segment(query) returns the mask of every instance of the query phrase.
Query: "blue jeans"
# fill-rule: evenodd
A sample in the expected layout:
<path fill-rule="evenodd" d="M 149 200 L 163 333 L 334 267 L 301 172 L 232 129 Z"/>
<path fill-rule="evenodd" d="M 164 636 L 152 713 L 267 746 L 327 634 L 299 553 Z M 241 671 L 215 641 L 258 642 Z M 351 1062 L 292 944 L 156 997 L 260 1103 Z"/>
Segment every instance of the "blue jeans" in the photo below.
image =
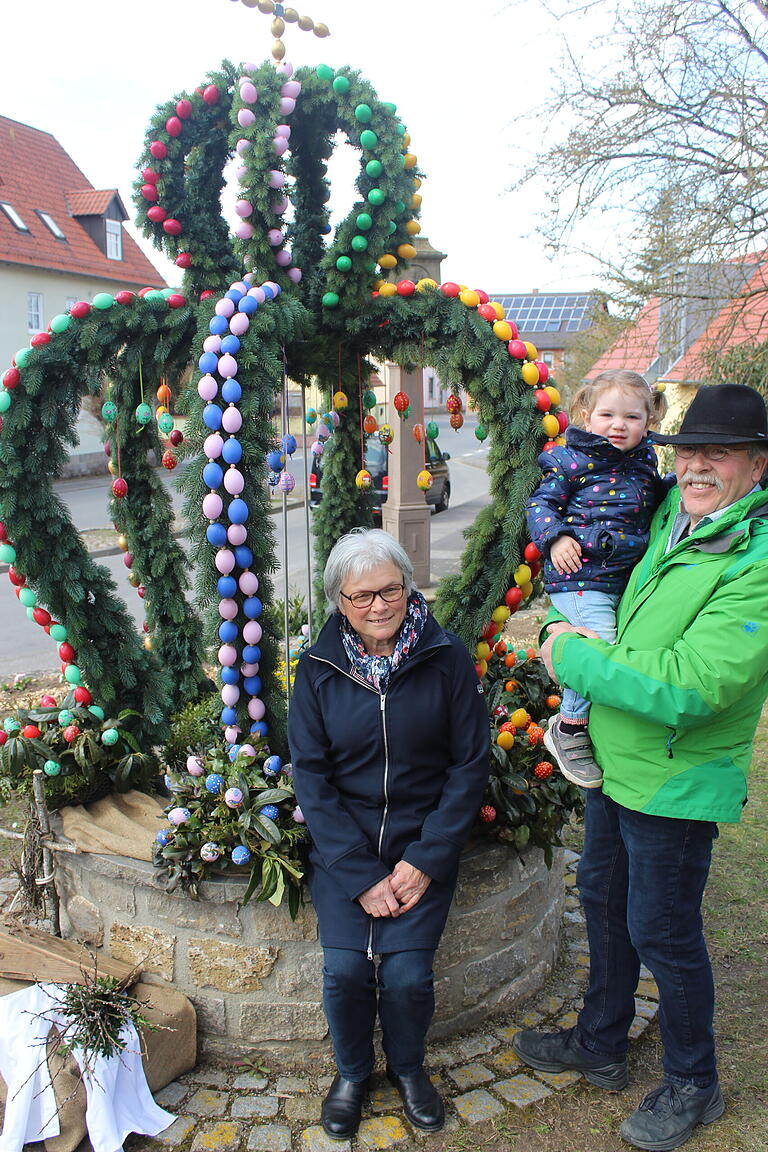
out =
<path fill-rule="evenodd" d="M 434 950 L 423 949 L 388 953 L 381 956 L 378 969 L 363 951 L 325 947 L 324 952 L 324 1007 L 331 1034 L 337 1067 L 341 1076 L 352 1081 L 363 1081 L 370 1075 L 374 1064 L 373 1035 L 378 1007 L 383 1036 L 383 1046 L 389 1068 L 397 1075 L 412 1075 L 423 1066 L 425 1037 L 434 1011 L 433 975 L 432 969 Z"/>
<path fill-rule="evenodd" d="M 569 592 L 550 593 L 550 601 L 553 607 L 566 618 L 569 623 L 575 626 L 586 626 L 597 632 L 600 637 L 610 643 L 614 643 L 616 639 L 616 612 L 621 596 L 617 594 L 605 593 L 593 590 L 585 590 L 581 593 Z M 565 688 L 563 692 L 560 713 L 565 720 L 582 720 L 588 716 L 591 703 L 571 689 Z"/>
<path fill-rule="evenodd" d="M 635 1014 L 634 996 L 641 962 L 649 968 L 658 985 L 660 997 L 659 1023 L 664 1050 L 664 1080 L 706 1088 L 717 1077 L 713 1028 L 714 984 L 702 926 L 701 903 L 711 859 L 712 841 L 719 834 L 715 823 L 647 815 L 622 807 L 597 789 L 586 794 L 584 849 L 576 878 L 586 919 L 590 950 L 589 985 L 577 1023 L 577 1038 L 588 1050 L 615 1060 L 626 1053 L 628 1031 Z"/>

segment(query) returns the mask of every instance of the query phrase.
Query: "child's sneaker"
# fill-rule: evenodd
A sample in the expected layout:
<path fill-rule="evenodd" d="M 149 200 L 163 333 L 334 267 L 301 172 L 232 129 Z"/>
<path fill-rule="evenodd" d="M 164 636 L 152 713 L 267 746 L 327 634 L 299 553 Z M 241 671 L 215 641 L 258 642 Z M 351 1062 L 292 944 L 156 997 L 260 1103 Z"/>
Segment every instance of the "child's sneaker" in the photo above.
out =
<path fill-rule="evenodd" d="M 548 728 L 544 736 L 544 744 L 552 755 L 565 778 L 580 787 L 588 789 L 601 787 L 603 779 L 601 771 L 594 758 L 591 741 L 585 727 L 576 733 L 561 732 L 560 716 L 556 715 L 550 719 Z"/>

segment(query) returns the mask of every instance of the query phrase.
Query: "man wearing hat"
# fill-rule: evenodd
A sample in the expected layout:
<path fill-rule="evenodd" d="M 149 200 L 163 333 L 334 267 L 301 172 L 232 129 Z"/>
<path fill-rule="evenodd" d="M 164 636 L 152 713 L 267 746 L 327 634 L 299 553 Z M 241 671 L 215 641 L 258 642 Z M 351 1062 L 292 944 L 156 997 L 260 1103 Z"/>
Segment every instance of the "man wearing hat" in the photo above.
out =
<path fill-rule="evenodd" d="M 696 1125 L 714 1122 L 725 1109 L 717 1078 L 713 1029 L 714 985 L 702 927 L 701 904 L 718 822 L 738 822 L 747 794 L 746 779 L 755 731 L 768 690 L 768 493 L 760 486 L 768 457 L 768 424 L 763 397 L 742 384 L 701 387 L 675 436 L 653 435 L 657 443 L 675 445 L 677 484 L 655 515 L 647 552 L 634 569 L 618 610 L 616 645 L 575 632 L 569 625 L 554 622 L 540 653 L 553 677 L 592 701 L 589 731 L 605 782 L 586 794 L 585 841 L 577 877 L 590 945 L 590 982 L 575 1028 L 554 1033 L 520 1032 L 513 1045 L 531 1067 L 554 1073 L 574 1068 L 598 1086 L 617 1091 L 628 1084 L 627 1038 L 635 1013 L 634 995 L 642 963 L 650 969 L 660 990 L 659 1022 L 664 1051 L 663 1081 L 621 1125 L 621 1137 L 640 1149 L 668 1150 L 685 1142 Z"/>

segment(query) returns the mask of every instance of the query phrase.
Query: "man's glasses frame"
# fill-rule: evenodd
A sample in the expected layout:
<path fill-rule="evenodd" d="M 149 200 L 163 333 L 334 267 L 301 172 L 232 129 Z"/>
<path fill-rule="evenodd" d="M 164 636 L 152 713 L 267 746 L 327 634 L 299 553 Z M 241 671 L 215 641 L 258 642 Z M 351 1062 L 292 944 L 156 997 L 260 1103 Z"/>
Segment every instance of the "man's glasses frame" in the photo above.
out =
<path fill-rule="evenodd" d="M 405 588 L 405 581 L 396 585 L 391 585 L 376 591 L 361 591 L 349 595 L 340 591 L 340 595 L 346 599 L 357 609 L 366 609 L 372 606 L 376 597 L 380 597 L 383 602 L 389 604 L 397 603 L 402 598 Z"/>
<path fill-rule="evenodd" d="M 703 455 L 705 459 L 711 462 L 721 462 L 731 456 L 745 451 L 747 447 L 727 447 L 715 445 L 674 445 L 675 456 L 688 461 L 698 454 Z"/>

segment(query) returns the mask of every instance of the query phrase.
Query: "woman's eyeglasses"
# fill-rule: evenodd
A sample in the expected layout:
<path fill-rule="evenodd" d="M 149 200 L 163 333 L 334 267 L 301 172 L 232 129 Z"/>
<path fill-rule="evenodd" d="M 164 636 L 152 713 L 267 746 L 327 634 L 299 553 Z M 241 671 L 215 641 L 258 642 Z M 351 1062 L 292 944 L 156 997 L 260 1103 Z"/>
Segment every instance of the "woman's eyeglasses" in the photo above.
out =
<path fill-rule="evenodd" d="M 377 596 L 386 603 L 390 604 L 399 601 L 403 595 L 405 587 L 404 583 L 391 585 L 376 591 L 361 591 L 348 595 L 342 592 L 339 593 L 357 609 L 366 609 L 372 606 Z"/>
<path fill-rule="evenodd" d="M 715 446 L 685 445 L 674 445 L 675 455 L 686 460 L 692 459 L 695 455 L 699 454 L 703 455 L 705 459 L 711 462 L 720 462 L 726 459 L 740 450 L 738 449 Z"/>

